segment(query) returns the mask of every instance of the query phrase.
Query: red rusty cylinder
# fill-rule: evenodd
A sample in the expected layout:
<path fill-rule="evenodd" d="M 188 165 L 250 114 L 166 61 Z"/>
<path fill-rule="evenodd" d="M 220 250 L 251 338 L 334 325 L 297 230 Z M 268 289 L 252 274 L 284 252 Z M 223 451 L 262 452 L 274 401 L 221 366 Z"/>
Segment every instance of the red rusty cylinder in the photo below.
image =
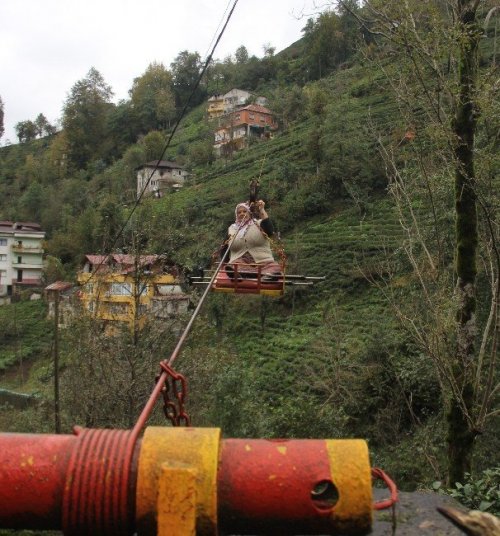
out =
<path fill-rule="evenodd" d="M 70 536 L 129 536 L 140 527 L 136 517 L 161 518 L 158 528 L 175 526 L 174 534 L 193 534 L 190 528 L 184 532 L 175 524 L 178 516 L 184 515 L 185 499 L 189 498 L 191 520 L 185 527 L 196 526 L 200 536 L 216 534 L 364 534 L 370 529 L 372 517 L 371 477 L 366 442 L 359 440 L 219 440 L 220 431 L 212 431 L 208 442 L 206 429 L 149 428 L 140 443 L 133 431 L 76 429 L 75 435 L 0 434 L 0 528 L 59 529 Z M 185 484 L 185 489 L 168 488 L 173 477 Z M 154 522 L 152 528 L 140 533 L 146 536 L 156 534 Z"/>
<path fill-rule="evenodd" d="M 372 520 L 372 493 L 370 468 L 366 443 L 360 440 L 248 440 L 228 439 L 223 441 L 218 475 L 219 527 L 223 534 L 364 534 L 370 532 Z"/>
<path fill-rule="evenodd" d="M 45 529 L 62 529 L 64 533 L 74 536 L 93 535 L 133 534 L 136 475 L 136 451 L 130 431 L 114 430 L 92 430 L 76 428 L 75 435 L 50 435 L 4 434 L 0 435 L 0 524 L 2 528 Z"/>
<path fill-rule="evenodd" d="M 0 445 L 0 516 L 2 528 L 20 528 L 57 529 L 61 527 L 62 504 L 68 464 L 72 452 L 77 442 L 77 437 L 66 435 L 2 434 Z"/>

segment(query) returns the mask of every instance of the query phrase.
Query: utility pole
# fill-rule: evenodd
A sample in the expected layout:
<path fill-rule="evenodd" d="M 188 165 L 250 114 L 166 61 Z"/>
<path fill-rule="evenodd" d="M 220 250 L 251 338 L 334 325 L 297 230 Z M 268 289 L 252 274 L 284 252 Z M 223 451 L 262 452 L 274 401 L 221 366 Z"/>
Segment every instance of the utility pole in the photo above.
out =
<path fill-rule="evenodd" d="M 59 289 L 53 289 L 54 297 L 54 372 L 54 404 L 55 426 L 55 432 L 60 435 L 61 431 L 60 410 L 59 397 Z"/>
<path fill-rule="evenodd" d="M 15 339 L 15 352 L 16 358 L 19 362 L 20 384 L 21 386 L 24 385 L 24 366 L 23 362 L 22 351 L 20 353 L 19 342 L 19 334 L 17 318 L 17 302 L 13 298 L 12 302 L 14 305 L 14 317 Z"/>

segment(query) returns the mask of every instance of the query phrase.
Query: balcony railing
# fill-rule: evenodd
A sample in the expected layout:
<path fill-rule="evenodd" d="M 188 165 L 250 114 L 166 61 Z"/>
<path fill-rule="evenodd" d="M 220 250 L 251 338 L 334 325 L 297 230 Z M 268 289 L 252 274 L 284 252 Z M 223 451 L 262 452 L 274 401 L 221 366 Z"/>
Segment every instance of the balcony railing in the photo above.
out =
<path fill-rule="evenodd" d="M 25 269 L 40 270 L 40 272 L 43 268 L 43 265 L 40 263 L 36 263 L 30 262 L 26 260 L 22 260 L 21 262 L 12 261 L 12 267 L 18 269 Z"/>
<path fill-rule="evenodd" d="M 11 248 L 13 252 L 23 253 L 42 254 L 44 249 L 40 246 L 31 246 L 20 244 L 12 244 Z"/>

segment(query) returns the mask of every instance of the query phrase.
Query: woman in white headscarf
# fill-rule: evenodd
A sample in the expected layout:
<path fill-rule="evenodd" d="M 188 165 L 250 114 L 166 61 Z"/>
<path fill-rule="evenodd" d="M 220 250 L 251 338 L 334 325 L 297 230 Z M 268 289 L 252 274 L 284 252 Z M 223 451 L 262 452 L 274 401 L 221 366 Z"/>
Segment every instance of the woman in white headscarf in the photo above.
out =
<path fill-rule="evenodd" d="M 248 203 L 239 203 L 235 210 L 235 222 L 228 228 L 228 241 L 230 245 L 228 265 L 225 269 L 231 276 L 234 270 L 233 265 L 238 263 L 238 273 L 244 276 L 254 276 L 258 269 L 257 265 L 261 265 L 263 279 L 281 273 L 281 267 L 275 262 L 270 245 L 270 238 L 274 232 L 273 226 L 265 209 L 265 204 L 263 200 L 258 200 L 257 205 L 259 219 L 254 219 Z"/>

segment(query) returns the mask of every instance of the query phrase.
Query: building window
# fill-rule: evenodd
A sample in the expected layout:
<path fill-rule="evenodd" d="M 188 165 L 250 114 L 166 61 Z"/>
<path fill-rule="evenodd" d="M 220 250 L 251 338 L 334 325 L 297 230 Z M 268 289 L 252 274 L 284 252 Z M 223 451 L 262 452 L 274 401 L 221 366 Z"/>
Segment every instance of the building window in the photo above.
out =
<path fill-rule="evenodd" d="M 22 282 L 23 270 L 18 270 L 17 273 L 17 282 Z"/>
<path fill-rule="evenodd" d="M 18 264 L 21 264 L 22 262 L 22 257 L 20 256 L 18 256 L 17 260 Z"/>
<path fill-rule="evenodd" d="M 115 295 L 125 295 L 130 296 L 131 294 L 131 284 L 129 283 L 112 283 L 111 285 L 110 294 Z"/>
<path fill-rule="evenodd" d="M 0 261 L 7 261 L 7 255 L 5 254 L 0 254 Z"/>
<path fill-rule="evenodd" d="M 3 238 L 0 238 L 0 246 L 6 246 L 7 244 L 7 239 Z"/>

